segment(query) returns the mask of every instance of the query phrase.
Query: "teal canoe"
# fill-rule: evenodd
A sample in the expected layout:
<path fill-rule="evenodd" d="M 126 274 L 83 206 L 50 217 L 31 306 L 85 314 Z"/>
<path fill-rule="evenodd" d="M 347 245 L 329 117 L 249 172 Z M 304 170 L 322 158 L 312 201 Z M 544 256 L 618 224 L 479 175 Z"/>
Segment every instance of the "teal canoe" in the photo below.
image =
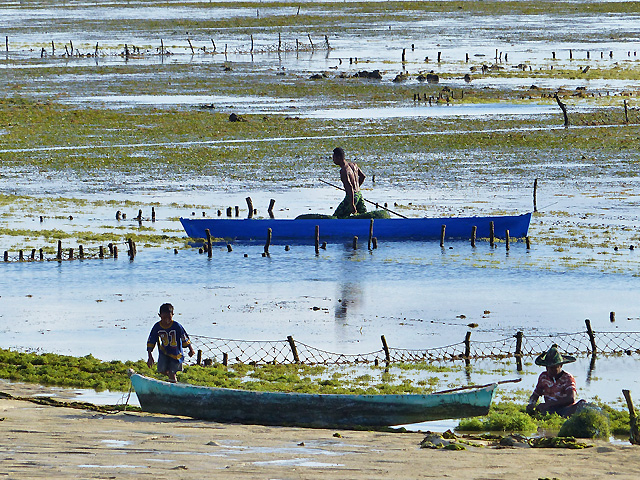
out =
<path fill-rule="evenodd" d="M 487 415 L 497 383 L 476 388 L 445 393 L 384 395 L 330 394 L 312 394 L 254 391 L 209 387 L 180 383 L 169 383 L 133 373 L 130 378 L 142 409 L 148 412 L 185 416 L 224 423 L 234 423 L 324 428 L 339 427 L 344 428 L 383 427 L 416 423 L 427 421 Z"/>
<path fill-rule="evenodd" d="M 241 219 L 219 218 L 179 218 L 188 236 L 193 239 L 206 239 L 206 229 L 215 241 L 223 241 L 264 242 L 271 228 L 272 243 L 284 242 L 302 244 L 314 244 L 316 225 L 319 229 L 319 241 L 332 243 L 352 240 L 355 235 L 363 240 L 368 238 L 371 224 L 371 219 L 356 218 L 338 219 L 334 218 L 318 219 Z M 495 238 L 505 238 L 508 230 L 510 238 L 523 238 L 527 236 L 531 217 L 531 212 L 519 215 L 503 216 L 453 217 L 425 218 L 378 218 L 373 221 L 373 235 L 379 241 L 420 241 L 441 239 L 443 225 L 446 239 L 470 239 L 475 226 L 476 238 L 489 238 L 492 224 Z"/>

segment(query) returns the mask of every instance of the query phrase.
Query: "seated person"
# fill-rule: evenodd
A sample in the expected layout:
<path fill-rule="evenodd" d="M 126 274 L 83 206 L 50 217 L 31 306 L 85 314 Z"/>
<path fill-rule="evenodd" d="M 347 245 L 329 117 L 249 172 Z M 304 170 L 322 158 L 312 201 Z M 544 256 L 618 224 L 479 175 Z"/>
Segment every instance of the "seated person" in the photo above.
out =
<path fill-rule="evenodd" d="M 529 414 L 537 412 L 542 413 L 555 413 L 567 418 L 587 404 L 584 400 L 576 401 L 577 394 L 575 378 L 570 373 L 563 371 L 562 365 L 576 361 L 575 357 L 560 354 L 555 343 L 549 350 L 536 358 L 535 365 L 546 366 L 546 371 L 539 376 L 538 382 L 530 398 L 526 409 Z M 536 406 L 537 400 L 544 395 L 544 402 Z"/>

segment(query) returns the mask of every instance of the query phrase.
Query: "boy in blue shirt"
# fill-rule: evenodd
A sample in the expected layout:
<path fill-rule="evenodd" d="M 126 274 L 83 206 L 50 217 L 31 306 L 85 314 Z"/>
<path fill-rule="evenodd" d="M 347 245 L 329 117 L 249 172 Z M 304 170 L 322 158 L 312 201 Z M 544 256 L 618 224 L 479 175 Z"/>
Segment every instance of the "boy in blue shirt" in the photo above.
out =
<path fill-rule="evenodd" d="M 188 347 L 189 351 L 189 356 L 193 356 L 195 352 L 185 329 L 177 322 L 173 321 L 173 305 L 166 303 L 160 306 L 159 313 L 160 321 L 155 324 L 151 330 L 147 343 L 148 358 L 147 363 L 150 368 L 155 364 L 152 352 L 157 342 L 158 346 L 158 372 L 167 375 L 171 383 L 177 382 L 176 373 L 182 370 L 182 366 L 184 357 L 183 352 L 183 347 Z"/>

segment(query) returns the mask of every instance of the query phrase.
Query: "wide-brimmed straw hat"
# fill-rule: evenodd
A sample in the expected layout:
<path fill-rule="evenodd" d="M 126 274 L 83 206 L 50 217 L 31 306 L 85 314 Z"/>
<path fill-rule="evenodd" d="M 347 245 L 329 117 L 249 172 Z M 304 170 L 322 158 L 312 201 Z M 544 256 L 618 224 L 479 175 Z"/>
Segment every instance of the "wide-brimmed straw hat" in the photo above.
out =
<path fill-rule="evenodd" d="M 555 343 L 548 351 L 539 355 L 535 360 L 535 364 L 541 366 L 550 366 L 561 365 L 569 363 L 576 361 L 575 357 L 568 355 L 563 355 L 558 351 L 558 347 Z"/>

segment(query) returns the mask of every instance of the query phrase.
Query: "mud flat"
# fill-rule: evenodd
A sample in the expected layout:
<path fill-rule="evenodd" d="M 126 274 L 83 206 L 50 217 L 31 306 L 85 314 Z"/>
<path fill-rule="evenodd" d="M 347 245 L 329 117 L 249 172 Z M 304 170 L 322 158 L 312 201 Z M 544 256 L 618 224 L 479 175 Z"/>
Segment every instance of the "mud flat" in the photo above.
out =
<path fill-rule="evenodd" d="M 463 451 L 420 449 L 423 433 L 393 433 L 270 427 L 243 425 L 226 425 L 183 418 L 141 413 L 104 414 L 84 410 L 39 405 L 26 401 L 3 398 L 0 402 L 0 417 L 4 434 L 0 440 L 0 473 L 10 478 L 172 478 L 209 478 L 220 475 L 236 478 L 314 478 L 343 479 L 400 478 L 503 479 L 522 478 L 522 472 L 529 472 L 528 478 L 572 478 L 595 479 L 610 475 L 623 479 L 635 478 L 640 468 L 639 447 L 590 441 L 591 448 L 576 450 L 506 447 L 468 447 Z M 22 393 L 14 390 L 12 396 Z"/>

